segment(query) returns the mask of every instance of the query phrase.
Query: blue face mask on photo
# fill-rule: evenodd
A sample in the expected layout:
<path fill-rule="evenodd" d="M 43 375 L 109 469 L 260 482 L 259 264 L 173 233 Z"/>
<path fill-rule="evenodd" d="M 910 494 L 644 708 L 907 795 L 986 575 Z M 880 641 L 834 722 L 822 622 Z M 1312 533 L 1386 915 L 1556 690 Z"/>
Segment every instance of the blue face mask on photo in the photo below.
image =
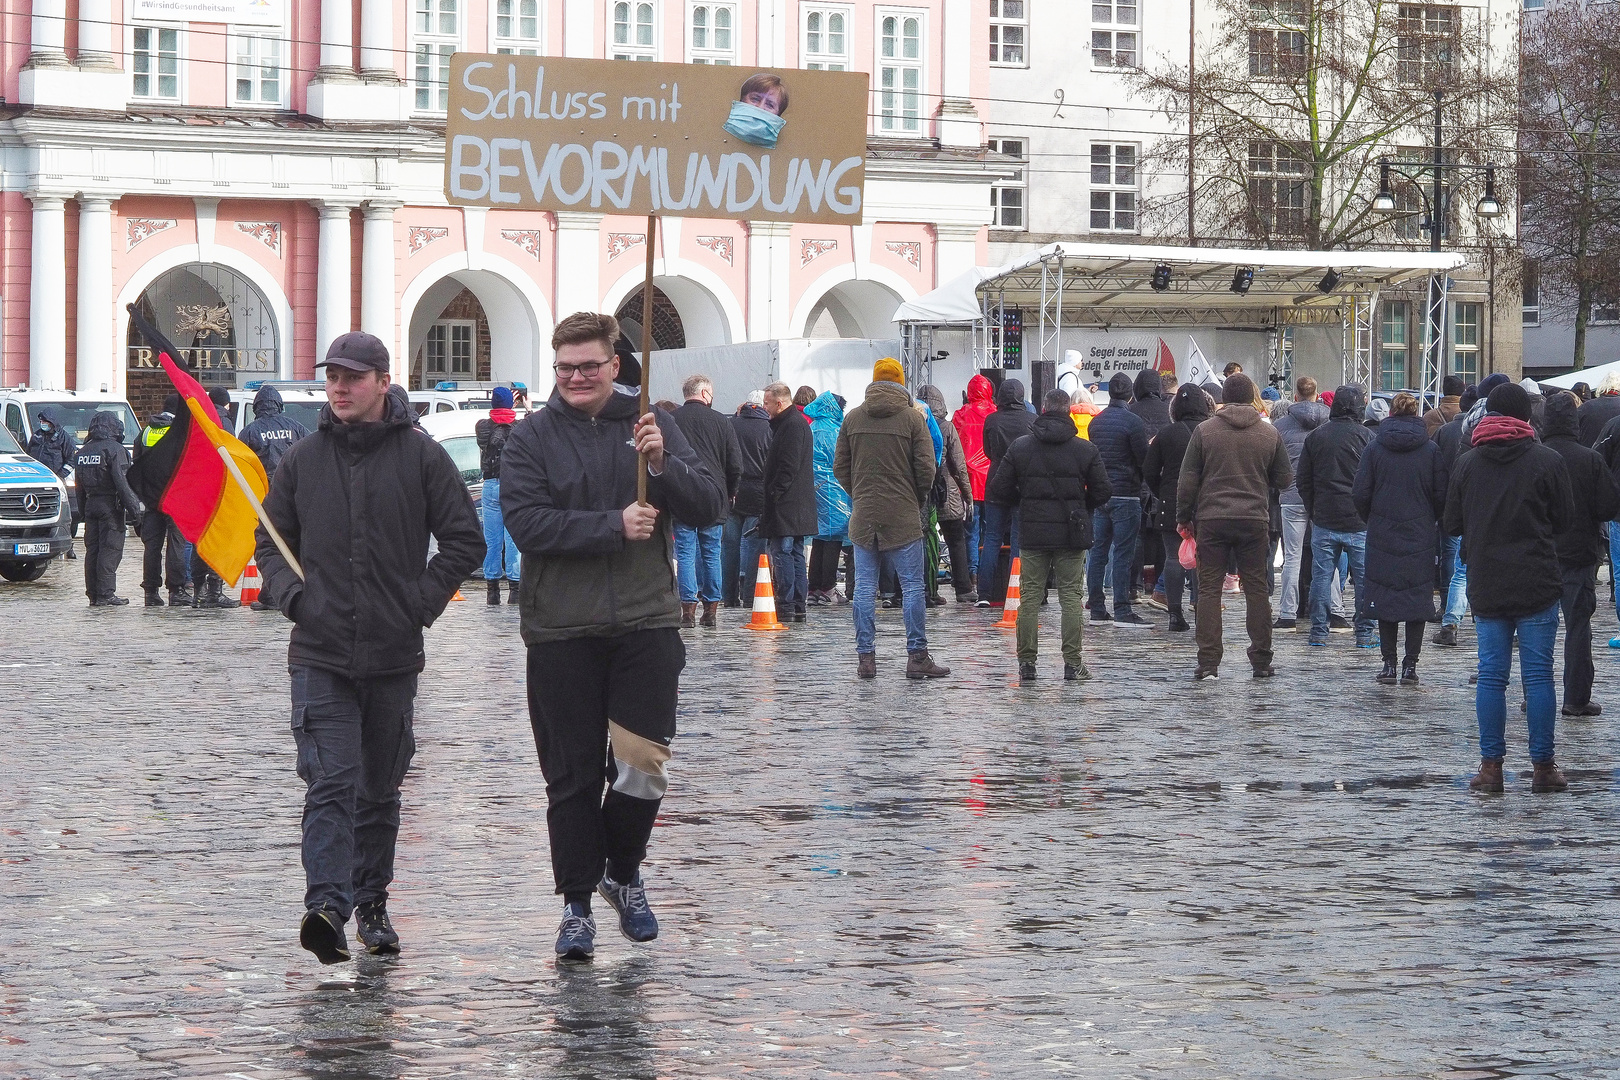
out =
<path fill-rule="evenodd" d="M 723 126 L 723 130 L 747 143 L 765 148 L 774 148 L 786 119 L 742 101 L 734 101 L 727 121 Z"/>

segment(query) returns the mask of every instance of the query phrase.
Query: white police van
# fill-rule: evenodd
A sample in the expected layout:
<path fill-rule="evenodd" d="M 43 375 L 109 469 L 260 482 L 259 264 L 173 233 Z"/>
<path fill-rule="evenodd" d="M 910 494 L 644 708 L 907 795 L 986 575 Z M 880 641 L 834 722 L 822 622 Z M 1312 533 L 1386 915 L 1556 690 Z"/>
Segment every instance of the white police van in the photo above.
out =
<path fill-rule="evenodd" d="M 47 468 L 28 455 L 5 426 L 0 426 L 0 577 L 8 581 L 34 581 L 45 573 L 52 559 L 71 548 L 71 514 L 65 484 Z"/>

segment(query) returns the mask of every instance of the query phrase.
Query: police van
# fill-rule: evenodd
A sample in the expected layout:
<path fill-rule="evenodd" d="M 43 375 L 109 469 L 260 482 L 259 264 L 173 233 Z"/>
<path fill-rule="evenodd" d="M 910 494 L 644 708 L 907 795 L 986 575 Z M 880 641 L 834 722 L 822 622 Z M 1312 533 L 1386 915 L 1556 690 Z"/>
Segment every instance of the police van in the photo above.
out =
<path fill-rule="evenodd" d="M 36 580 L 45 573 L 52 559 L 71 548 L 71 515 L 66 487 L 55 474 L 27 454 L 6 426 L 0 426 L 0 578 L 17 582 Z"/>
<path fill-rule="evenodd" d="M 0 421 L 19 445 L 25 447 L 31 433 L 37 429 L 43 416 L 52 413 L 78 446 L 87 440 L 90 421 L 98 411 L 109 411 L 118 416 L 123 426 L 123 443 L 132 452 L 141 428 L 133 411 L 124 399 L 86 392 L 82 394 L 68 390 L 41 390 L 21 386 L 14 388 L 0 388 Z M 78 514 L 72 473 L 70 465 L 66 484 L 69 515 Z"/>
<path fill-rule="evenodd" d="M 527 384 L 520 382 L 501 383 L 482 381 L 477 382 L 447 380 L 438 382 L 430 389 L 409 391 L 408 396 L 418 415 L 423 417 L 440 413 L 464 410 L 488 412 L 492 407 L 494 387 L 507 385 L 517 394 L 527 396 Z"/>

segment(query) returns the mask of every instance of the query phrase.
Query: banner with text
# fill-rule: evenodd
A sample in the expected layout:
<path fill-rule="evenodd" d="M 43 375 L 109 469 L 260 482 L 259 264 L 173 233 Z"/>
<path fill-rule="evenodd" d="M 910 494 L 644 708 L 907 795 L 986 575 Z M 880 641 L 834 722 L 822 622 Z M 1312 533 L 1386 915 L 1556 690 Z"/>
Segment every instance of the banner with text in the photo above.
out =
<path fill-rule="evenodd" d="M 856 224 L 862 221 L 869 76 L 859 73 L 614 61 L 457 52 L 451 60 L 444 191 L 452 204 L 552 210 Z"/>
<path fill-rule="evenodd" d="M 284 0 L 132 0 L 133 6 L 132 14 L 137 19 L 246 25 L 283 26 Z"/>

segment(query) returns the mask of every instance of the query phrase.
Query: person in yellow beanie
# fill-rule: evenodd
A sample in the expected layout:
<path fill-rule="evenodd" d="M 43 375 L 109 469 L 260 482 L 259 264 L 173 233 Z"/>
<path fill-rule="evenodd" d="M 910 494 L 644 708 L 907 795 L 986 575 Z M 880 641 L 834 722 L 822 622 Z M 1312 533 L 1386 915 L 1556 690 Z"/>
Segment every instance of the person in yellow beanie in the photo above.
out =
<path fill-rule="evenodd" d="M 903 367 L 898 360 L 889 357 L 878 360 L 874 366 L 872 378 L 874 382 L 889 382 L 904 385 L 905 381 L 905 376 Z"/>

